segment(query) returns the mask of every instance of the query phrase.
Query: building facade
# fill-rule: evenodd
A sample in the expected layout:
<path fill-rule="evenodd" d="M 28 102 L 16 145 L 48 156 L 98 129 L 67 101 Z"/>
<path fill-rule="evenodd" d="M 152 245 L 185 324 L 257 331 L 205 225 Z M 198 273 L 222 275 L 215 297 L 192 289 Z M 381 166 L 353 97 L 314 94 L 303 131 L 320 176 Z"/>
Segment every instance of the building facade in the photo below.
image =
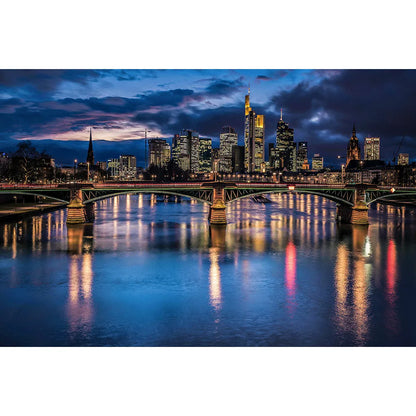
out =
<path fill-rule="evenodd" d="M 313 158 L 312 159 L 312 170 L 322 170 L 324 165 L 323 157 L 318 154 L 314 154 Z"/>
<path fill-rule="evenodd" d="M 283 121 L 282 112 L 281 110 L 281 116 L 278 122 L 276 132 L 276 139 L 277 161 L 277 168 L 281 170 L 296 171 L 297 169 L 297 162 L 296 145 L 294 142 L 294 130 L 288 126 L 290 125 Z"/>
<path fill-rule="evenodd" d="M 211 172 L 212 164 L 212 140 L 209 138 L 199 138 L 199 167 L 198 172 Z"/>
<path fill-rule="evenodd" d="M 364 159 L 367 160 L 380 160 L 380 138 L 378 137 L 367 137 L 365 138 L 364 147 Z"/>
<path fill-rule="evenodd" d="M 234 145 L 232 149 L 232 172 L 235 173 L 243 173 L 244 171 L 244 167 L 245 147 L 243 146 Z"/>
<path fill-rule="evenodd" d="M 149 149 L 149 166 L 154 166 L 158 167 L 163 168 L 167 166 L 170 160 L 171 156 L 171 151 L 169 143 L 163 139 L 150 139 L 148 143 Z"/>
<path fill-rule="evenodd" d="M 110 177 L 114 179 L 118 179 L 120 174 L 120 159 L 118 158 L 112 158 L 114 159 L 109 159 L 107 162 L 107 170 Z"/>
<path fill-rule="evenodd" d="M 245 97 L 245 121 L 244 136 L 245 158 L 244 164 L 246 173 L 261 172 L 261 166 L 264 161 L 264 115 L 257 115 L 250 106 L 250 91 Z"/>
<path fill-rule="evenodd" d="M 224 126 L 220 135 L 219 160 L 220 158 L 219 167 L 220 172 L 228 173 L 232 172 L 232 147 L 238 145 L 238 136 L 234 128 L 228 126 Z"/>
<path fill-rule="evenodd" d="M 297 143 L 297 170 L 304 170 L 304 166 L 309 164 L 308 163 L 308 143 L 304 141 L 302 141 Z"/>
<path fill-rule="evenodd" d="M 173 139 L 172 154 L 172 158 L 181 169 L 185 171 L 198 172 L 199 168 L 199 134 L 191 130 L 182 130 L 181 135 L 175 135 Z"/>
<path fill-rule="evenodd" d="M 126 180 L 133 180 L 136 178 L 137 172 L 137 166 L 136 157 L 132 155 L 120 155 L 119 162 L 120 160 L 119 171 L 119 179 Z"/>
<path fill-rule="evenodd" d="M 403 165 L 401 166 L 409 165 L 409 154 L 407 153 L 399 153 L 398 158 L 398 165 Z"/>

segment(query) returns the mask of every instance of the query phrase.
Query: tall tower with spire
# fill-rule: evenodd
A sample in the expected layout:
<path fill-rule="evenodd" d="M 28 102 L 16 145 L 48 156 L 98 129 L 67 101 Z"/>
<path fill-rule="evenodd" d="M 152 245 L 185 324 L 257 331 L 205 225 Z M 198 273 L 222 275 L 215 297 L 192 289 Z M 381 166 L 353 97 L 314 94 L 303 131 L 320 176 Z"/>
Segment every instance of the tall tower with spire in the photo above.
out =
<path fill-rule="evenodd" d="M 356 138 L 356 133 L 355 122 L 353 125 L 352 135 L 349 141 L 347 149 L 347 155 L 346 166 L 348 166 L 349 162 L 352 160 L 361 160 L 361 154 L 359 142 L 357 136 Z"/>
<path fill-rule="evenodd" d="M 294 129 L 289 127 L 289 124 L 283 120 L 282 107 L 281 109 L 280 120 L 278 121 L 276 131 L 276 144 L 277 160 L 276 167 L 281 170 L 296 171 L 297 169 L 296 149 L 296 145 L 294 141 Z"/>
<path fill-rule="evenodd" d="M 90 127 L 90 134 L 88 151 L 87 156 L 86 162 L 89 163 L 90 166 L 93 166 L 94 164 L 93 146 L 92 143 L 92 131 Z"/>
<path fill-rule="evenodd" d="M 264 161 L 264 115 L 257 115 L 250 106 L 250 86 L 248 89 L 248 93 L 245 97 L 245 126 L 244 130 L 245 158 L 244 164 L 246 173 L 261 172 L 261 166 Z"/>

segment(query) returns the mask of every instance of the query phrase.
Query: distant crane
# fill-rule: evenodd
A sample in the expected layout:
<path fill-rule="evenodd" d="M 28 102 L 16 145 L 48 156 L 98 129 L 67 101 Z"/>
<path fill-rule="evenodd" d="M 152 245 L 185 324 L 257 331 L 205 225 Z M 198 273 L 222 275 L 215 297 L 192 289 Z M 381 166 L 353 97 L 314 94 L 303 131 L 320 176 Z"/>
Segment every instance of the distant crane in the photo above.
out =
<path fill-rule="evenodd" d="M 397 156 L 404 141 L 405 137 L 406 136 L 402 136 L 402 138 L 396 150 L 393 154 L 393 158 L 392 160 L 393 164 L 395 164 Z"/>
<path fill-rule="evenodd" d="M 147 168 L 148 164 L 147 147 L 148 149 L 147 133 L 150 133 L 151 131 L 147 129 L 143 130 L 138 132 L 140 133 L 144 133 L 145 135 L 145 169 Z"/>

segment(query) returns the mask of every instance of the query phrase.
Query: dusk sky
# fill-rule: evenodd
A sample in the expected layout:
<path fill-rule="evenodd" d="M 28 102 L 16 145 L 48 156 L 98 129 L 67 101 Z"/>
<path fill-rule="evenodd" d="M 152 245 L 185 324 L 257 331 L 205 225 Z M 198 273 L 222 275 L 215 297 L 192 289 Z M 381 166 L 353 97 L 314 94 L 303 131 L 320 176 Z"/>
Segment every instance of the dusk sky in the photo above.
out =
<path fill-rule="evenodd" d="M 410 153 L 410 160 L 414 159 L 416 148 L 416 127 L 414 112 L 416 97 L 416 71 L 412 70 L 0 70 L 0 151 L 13 152 L 19 140 L 31 140 L 39 150 L 45 150 L 53 156 L 58 164 L 71 164 L 75 158 L 83 162 L 87 155 L 89 128 L 93 128 L 95 160 L 104 160 L 124 154 L 137 155 L 139 166 L 144 164 L 144 128 L 151 130 L 149 136 L 169 139 L 184 128 L 198 131 L 200 136 L 213 138 L 214 146 L 218 146 L 221 127 L 227 125 L 234 127 L 239 135 L 239 142 L 243 145 L 244 97 L 250 84 L 252 107 L 256 113 L 265 115 L 266 143 L 274 142 L 276 126 L 283 106 L 283 118 L 295 131 L 295 141 L 308 141 L 310 158 L 315 153 L 321 153 L 327 163 L 335 162 L 337 153 L 344 156 L 354 121 L 361 146 L 365 136 L 381 136 L 382 157 L 389 162 L 403 135 L 405 139 L 400 151 Z"/>

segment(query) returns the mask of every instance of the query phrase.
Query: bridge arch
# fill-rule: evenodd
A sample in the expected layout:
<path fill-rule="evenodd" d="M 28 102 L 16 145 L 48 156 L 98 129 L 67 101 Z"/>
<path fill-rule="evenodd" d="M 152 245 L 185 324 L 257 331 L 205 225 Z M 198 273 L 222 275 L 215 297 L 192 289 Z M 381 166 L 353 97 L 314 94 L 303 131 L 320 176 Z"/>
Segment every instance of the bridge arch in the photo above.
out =
<path fill-rule="evenodd" d="M 316 190 L 298 189 L 294 190 L 284 189 L 271 189 L 269 190 L 263 190 L 255 192 L 244 194 L 228 200 L 227 202 L 233 202 L 240 199 L 251 197 L 259 195 L 272 194 L 277 194 L 292 193 L 305 194 L 316 195 L 329 200 L 336 203 L 341 204 L 352 206 L 354 205 L 354 203 L 339 196 L 330 194 L 324 192 L 320 192 Z"/>
<path fill-rule="evenodd" d="M 389 192 L 383 195 L 378 196 L 368 201 L 366 201 L 367 206 L 379 200 L 384 199 L 388 200 L 388 201 L 392 199 L 396 199 L 403 196 L 411 196 L 416 197 L 416 192 L 414 191 L 405 192 L 407 191 L 402 191 L 400 192 L 395 192 L 393 193 Z"/>
<path fill-rule="evenodd" d="M 46 198 L 59 202 L 67 204 L 70 202 L 69 199 L 69 193 L 68 196 L 68 200 L 66 200 L 59 198 L 55 196 L 51 196 L 49 193 L 45 193 L 33 191 L 27 191 L 15 190 L 12 189 L 8 190 L 2 190 L 0 191 L 0 195 L 18 195 L 35 196 L 39 197 Z"/>
<path fill-rule="evenodd" d="M 84 199 L 83 202 L 85 204 L 89 204 L 100 201 L 106 199 L 111 198 L 122 195 L 150 194 L 163 195 L 168 195 L 179 196 L 188 198 L 196 200 L 205 204 L 212 205 L 212 202 L 194 195 L 179 192 L 175 191 L 155 190 L 135 190 L 131 189 L 133 190 L 119 191 L 101 195 L 88 199 Z"/>

